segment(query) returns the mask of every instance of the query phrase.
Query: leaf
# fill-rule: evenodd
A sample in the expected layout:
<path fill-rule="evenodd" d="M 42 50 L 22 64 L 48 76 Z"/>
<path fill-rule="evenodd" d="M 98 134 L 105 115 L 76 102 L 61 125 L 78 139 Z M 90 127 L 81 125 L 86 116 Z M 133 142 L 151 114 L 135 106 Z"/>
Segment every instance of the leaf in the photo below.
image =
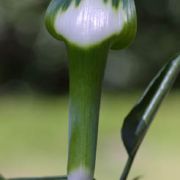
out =
<path fill-rule="evenodd" d="M 23 177 L 19 178 L 11 178 L 7 180 L 10 180 L 67 180 L 67 177 L 65 176 L 53 176 L 51 177 L 25 177 L 21 178 Z M 4 179 L 1 179 L 1 175 L 0 177 L 0 180 L 5 180 L 7 179 L 2 178 Z M 93 180 L 95 180 L 94 178 Z"/>
<path fill-rule="evenodd" d="M 0 175 L 0 180 L 6 180 L 1 174 Z"/>
<path fill-rule="evenodd" d="M 160 71 L 155 77 L 149 85 L 142 96 L 139 101 L 130 112 L 126 118 L 125 117 L 124 123 L 122 129 L 122 138 L 127 151 L 129 155 L 129 156 L 133 156 L 136 152 L 142 141 L 157 111 L 165 96 L 169 91 L 173 84 L 180 70 L 180 55 L 174 59 L 168 62 Z"/>
<path fill-rule="evenodd" d="M 67 180 L 67 177 L 65 176 L 54 176 L 52 177 L 27 177 L 15 178 L 11 178 L 7 180 Z"/>
<path fill-rule="evenodd" d="M 149 128 L 152 122 L 154 117 L 160 106 L 164 98 L 171 88 L 175 80 L 179 73 L 180 69 L 180 55 L 179 55 L 174 59 L 170 60 L 159 72 L 151 82 L 138 102 L 130 112 L 125 119 L 123 125 L 121 133 L 123 142 L 125 146 L 129 156 L 129 158 L 126 164 L 125 168 L 121 177 L 121 180 L 126 180 L 136 154 L 138 149 L 141 144 L 143 139 Z"/>

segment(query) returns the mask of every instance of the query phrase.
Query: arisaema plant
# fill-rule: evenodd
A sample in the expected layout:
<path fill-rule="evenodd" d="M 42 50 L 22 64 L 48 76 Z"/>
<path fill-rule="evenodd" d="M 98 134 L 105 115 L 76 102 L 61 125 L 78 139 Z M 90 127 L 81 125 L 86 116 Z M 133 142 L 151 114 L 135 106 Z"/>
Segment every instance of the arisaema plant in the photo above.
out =
<path fill-rule="evenodd" d="M 70 82 L 69 120 L 68 162 L 67 171 L 67 176 L 57 177 L 27 178 L 15 178 L 10 180 L 66 180 L 92 180 L 94 176 L 98 130 L 99 113 L 100 105 L 102 81 L 109 49 L 122 49 L 127 47 L 133 40 L 136 34 L 137 22 L 134 0 L 52 0 L 47 10 L 45 18 L 46 26 L 51 35 L 57 39 L 65 42 L 68 51 Z M 122 130 L 122 138 L 129 156 L 125 169 L 120 180 L 126 180 L 128 174 L 133 161 L 139 147 L 164 97 L 172 85 L 179 72 L 180 66 L 180 57 L 178 56 L 174 60 L 170 61 L 159 73 L 151 83 L 140 100 L 125 119 Z"/>
<path fill-rule="evenodd" d="M 101 90 L 102 83 L 108 52 L 110 48 L 120 49 L 124 48 L 130 44 L 134 38 L 136 33 L 136 14 L 134 2 L 133 0 L 52 0 L 48 8 L 45 19 L 47 28 L 48 30 L 56 39 L 64 41 L 67 47 L 69 59 L 70 83 L 70 95 L 69 118 L 69 137 L 68 160 L 68 180 L 92 180 L 94 176 L 96 153 L 96 149 L 98 129 L 99 109 L 100 104 Z"/>

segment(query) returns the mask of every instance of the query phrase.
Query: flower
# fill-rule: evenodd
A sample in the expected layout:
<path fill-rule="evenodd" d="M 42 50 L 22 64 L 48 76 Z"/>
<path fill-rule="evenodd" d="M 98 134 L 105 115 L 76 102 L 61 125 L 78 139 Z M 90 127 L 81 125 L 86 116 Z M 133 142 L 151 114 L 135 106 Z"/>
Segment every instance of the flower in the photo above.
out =
<path fill-rule="evenodd" d="M 136 17 L 136 13 L 135 9 L 134 0 L 52 0 L 46 13 L 45 19 L 47 28 L 50 33 L 56 38 L 80 47 L 85 48 L 95 46 L 104 42 L 104 41 L 108 41 L 112 48 L 120 49 L 125 47 L 130 44 L 134 37 L 136 33 L 136 24 L 137 26 Z"/>

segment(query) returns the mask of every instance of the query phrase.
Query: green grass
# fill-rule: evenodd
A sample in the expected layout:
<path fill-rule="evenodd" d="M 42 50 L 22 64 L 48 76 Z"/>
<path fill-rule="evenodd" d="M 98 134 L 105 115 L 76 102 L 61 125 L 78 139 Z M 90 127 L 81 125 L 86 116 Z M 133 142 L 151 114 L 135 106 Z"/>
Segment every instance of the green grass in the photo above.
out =
<path fill-rule="evenodd" d="M 7 177 L 18 176 L 33 176 L 56 175 L 65 174 L 66 170 L 67 149 L 68 107 L 68 97 L 62 97 L 47 98 L 34 95 L 24 96 L 8 96 L 0 97 L 0 173 Z M 180 180 L 180 174 L 179 170 L 180 162 L 180 143 L 179 139 L 180 135 L 180 92 L 173 92 L 167 97 L 156 118 L 149 132 L 144 141 L 138 154 L 130 176 L 130 180 L 137 175 L 143 175 L 145 180 L 160 179 L 167 180 L 171 179 L 176 180 Z M 125 93 L 121 94 L 104 94 L 102 98 L 102 102 L 100 118 L 98 146 L 97 153 L 96 178 L 100 180 L 115 180 L 119 177 L 126 160 L 127 156 L 120 138 L 120 129 L 123 119 L 137 99 L 141 93 Z"/>

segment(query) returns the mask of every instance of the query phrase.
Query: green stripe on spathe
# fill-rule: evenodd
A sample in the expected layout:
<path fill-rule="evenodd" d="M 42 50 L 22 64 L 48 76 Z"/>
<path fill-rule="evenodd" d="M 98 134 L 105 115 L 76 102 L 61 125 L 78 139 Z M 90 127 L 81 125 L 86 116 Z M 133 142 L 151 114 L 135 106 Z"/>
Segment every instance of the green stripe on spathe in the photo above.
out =
<path fill-rule="evenodd" d="M 117 9 L 118 8 L 120 3 L 122 0 L 108 0 L 104 0 L 105 3 L 108 3 L 110 1 L 112 2 L 112 6 Z"/>
<path fill-rule="evenodd" d="M 81 0 L 76 0 L 76 6 L 78 6 L 80 4 Z"/>
<path fill-rule="evenodd" d="M 118 8 L 119 6 L 120 0 L 112 0 L 112 3 L 113 7 Z"/>
<path fill-rule="evenodd" d="M 54 0 L 54 2 L 56 5 L 56 7 L 60 7 L 62 11 L 68 10 L 66 9 L 72 4 L 70 3 L 75 2 L 76 7 L 80 5 L 79 4 L 84 0 Z M 120 3 L 122 0 L 101 0 L 104 1 L 106 3 L 110 1 L 112 2 L 112 6 L 116 8 L 117 9 L 118 8 Z"/>
<path fill-rule="evenodd" d="M 72 2 L 75 2 L 75 5 L 78 6 L 82 0 L 54 0 L 54 4 L 56 8 L 57 7 L 61 9 L 63 11 L 67 10 L 69 6 L 70 6 Z"/>
<path fill-rule="evenodd" d="M 52 3 L 52 4 L 54 8 L 53 7 L 54 11 L 55 12 L 56 12 L 61 9 L 62 10 L 64 11 L 65 10 L 69 7 L 72 1 L 73 0 L 53 0 Z"/>

